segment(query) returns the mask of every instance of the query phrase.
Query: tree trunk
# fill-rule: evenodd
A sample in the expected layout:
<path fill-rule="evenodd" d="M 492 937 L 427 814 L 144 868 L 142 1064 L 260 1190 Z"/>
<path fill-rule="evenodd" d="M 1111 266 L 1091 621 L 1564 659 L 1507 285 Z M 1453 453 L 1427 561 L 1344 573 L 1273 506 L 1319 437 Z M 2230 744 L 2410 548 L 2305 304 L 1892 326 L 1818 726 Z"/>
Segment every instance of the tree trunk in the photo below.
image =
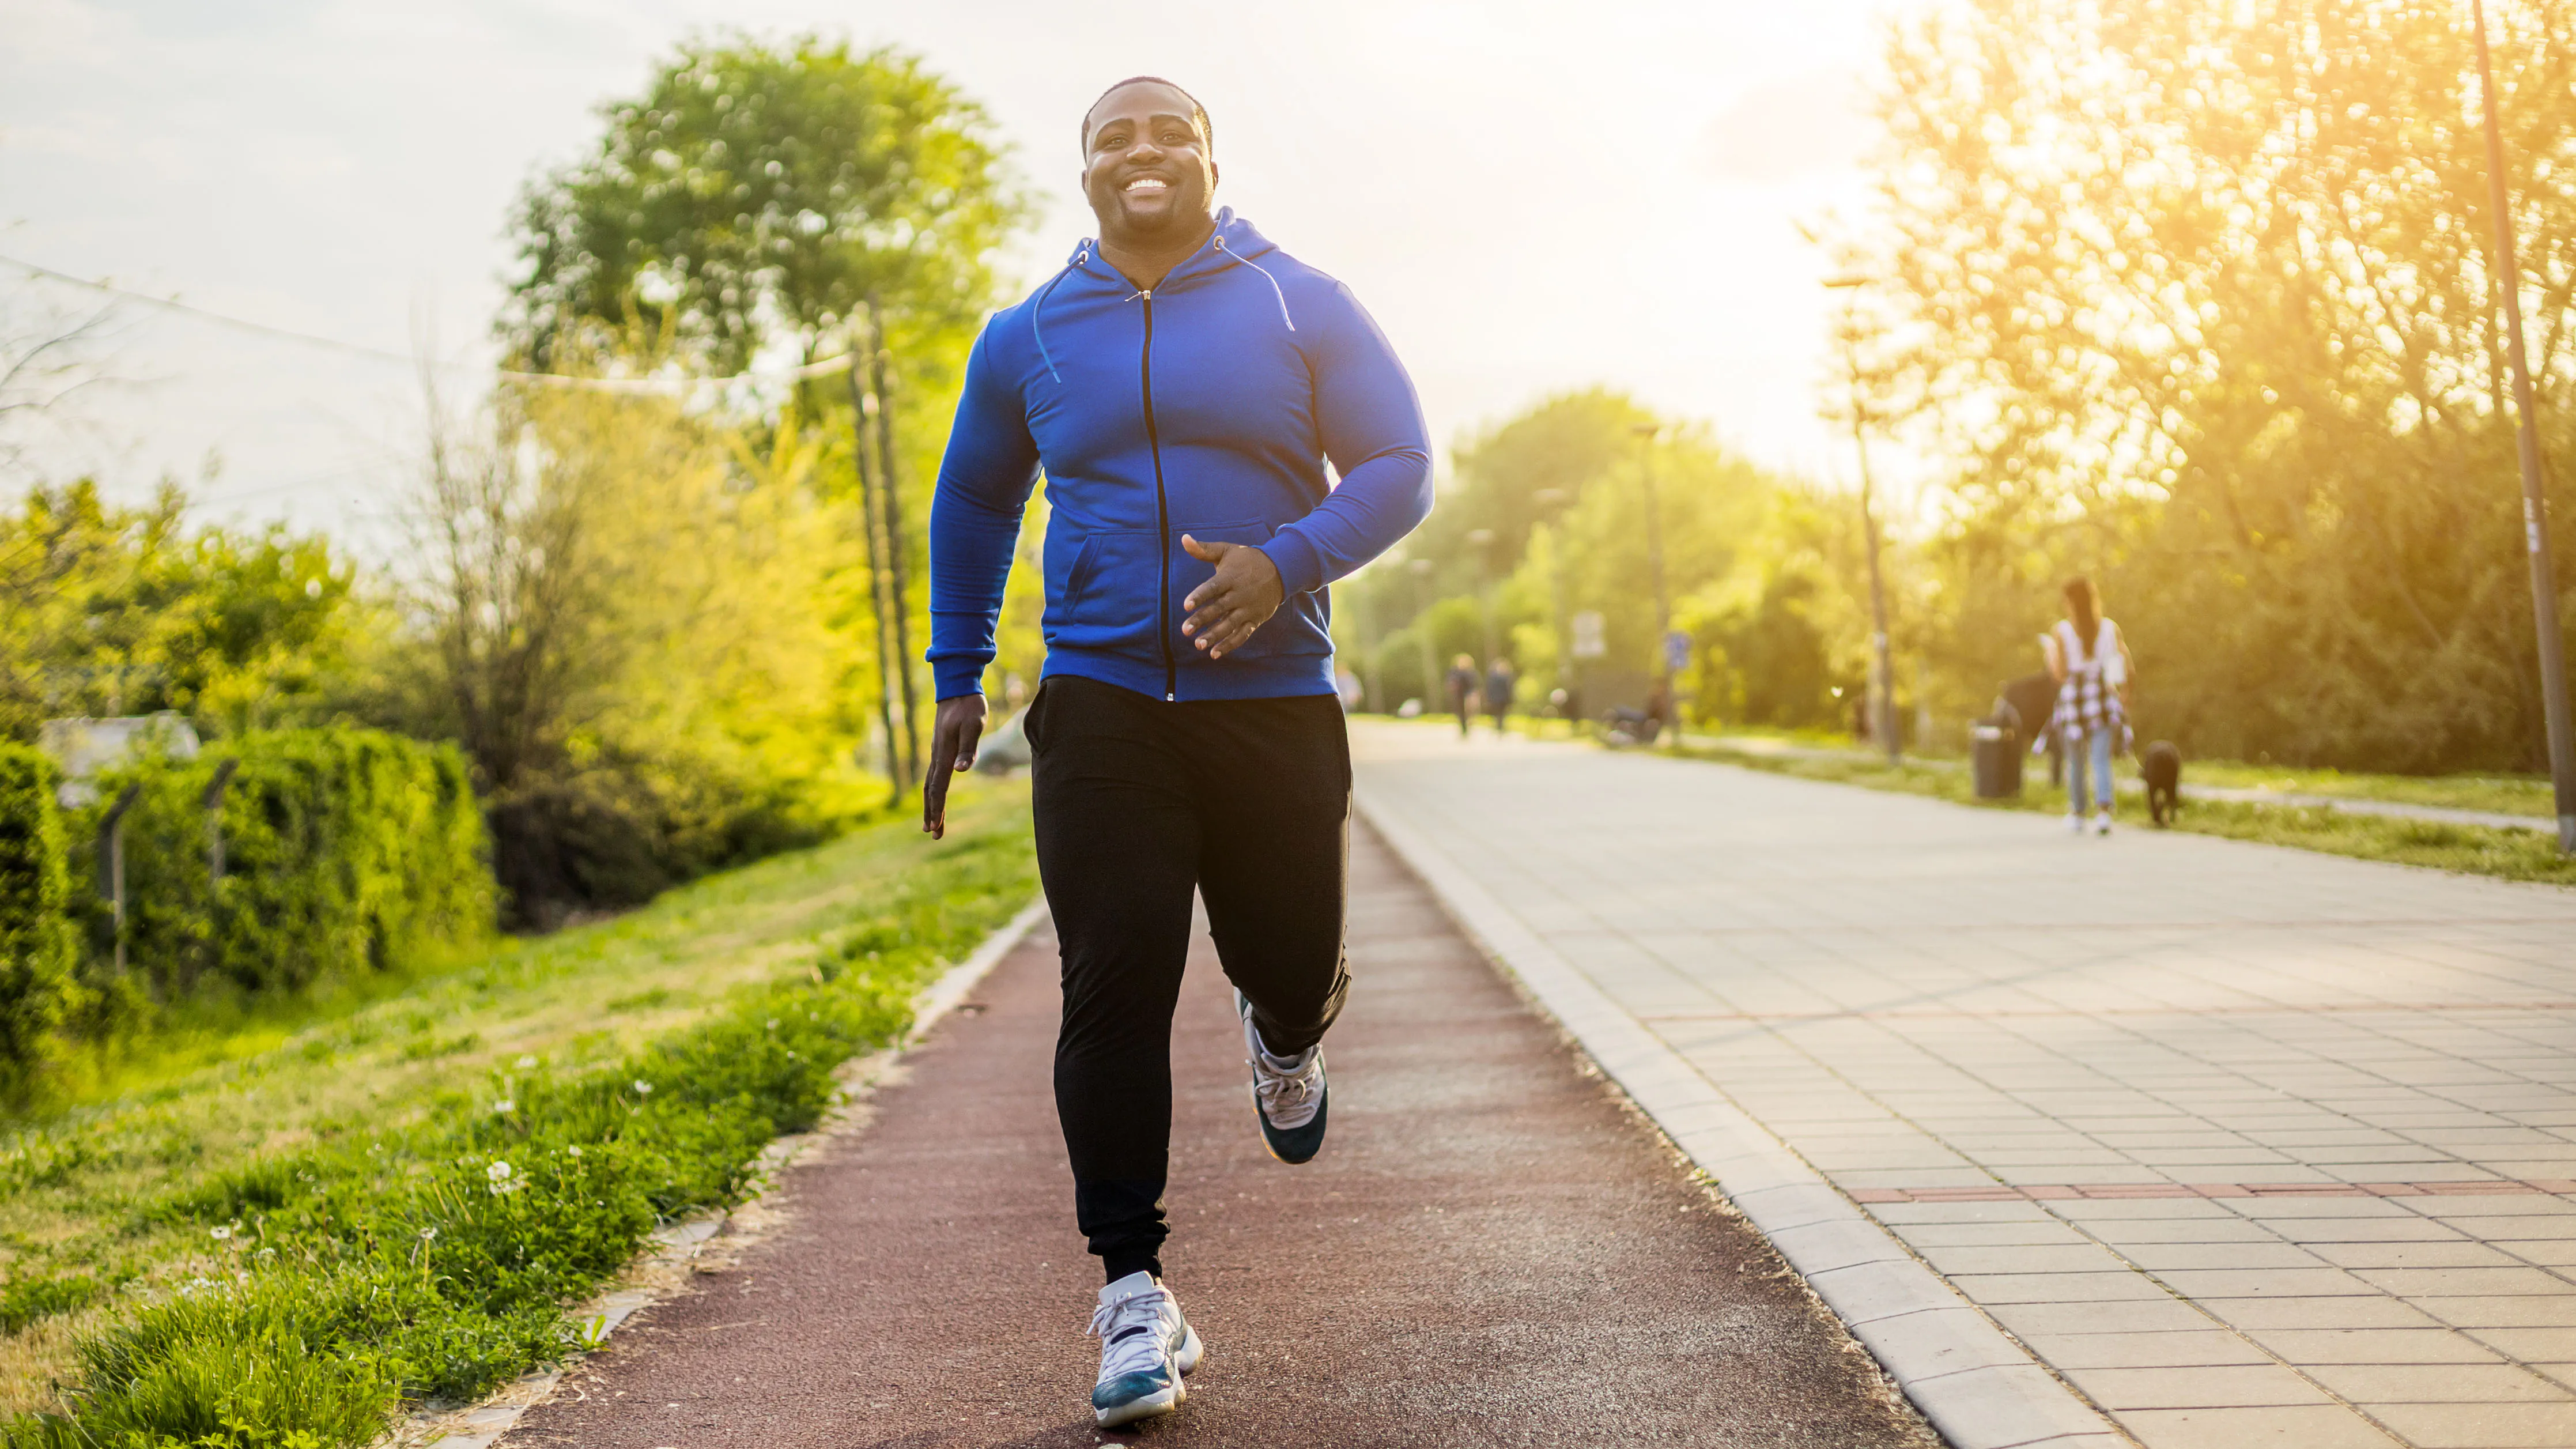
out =
<path fill-rule="evenodd" d="M 878 709 L 885 750 L 885 768 L 891 789 L 890 806 L 900 802 L 906 791 L 905 772 L 893 715 L 894 684 L 888 669 L 893 660 L 890 636 L 892 614 L 901 610 L 899 597 L 891 611 L 888 604 L 887 572 L 883 565 L 869 451 L 868 410 L 860 376 L 857 344 L 867 339 L 853 337 L 853 364 L 846 377 L 853 411 L 853 461 L 861 497 L 861 524 L 870 583 L 878 691 Z"/>
<path fill-rule="evenodd" d="M 917 696 L 906 592 L 907 540 L 903 525 L 893 433 L 888 375 L 889 360 L 878 301 L 872 293 L 867 302 L 871 391 L 877 400 L 876 429 L 889 578 L 895 607 L 893 614 L 896 648 L 895 666 L 900 680 L 906 786 L 921 781 Z"/>

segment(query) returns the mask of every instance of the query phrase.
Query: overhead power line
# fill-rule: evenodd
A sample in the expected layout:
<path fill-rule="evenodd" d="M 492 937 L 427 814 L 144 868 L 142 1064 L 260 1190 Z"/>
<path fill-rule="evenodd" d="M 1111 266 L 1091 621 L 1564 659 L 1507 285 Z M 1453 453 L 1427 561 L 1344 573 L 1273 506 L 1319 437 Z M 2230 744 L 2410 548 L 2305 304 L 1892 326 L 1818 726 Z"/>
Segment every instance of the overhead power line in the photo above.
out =
<path fill-rule="evenodd" d="M 31 275 L 173 312 L 246 332 L 376 360 L 417 367 L 421 360 L 417 357 L 254 321 L 65 272 L 1 254 L 0 262 Z M 832 375 L 849 370 L 855 358 L 846 353 L 790 369 L 709 377 L 602 378 L 495 368 L 493 374 L 509 381 L 579 390 L 641 394 L 667 394 L 742 381 L 790 381 Z M 463 364 L 437 364 L 462 368 Z"/>

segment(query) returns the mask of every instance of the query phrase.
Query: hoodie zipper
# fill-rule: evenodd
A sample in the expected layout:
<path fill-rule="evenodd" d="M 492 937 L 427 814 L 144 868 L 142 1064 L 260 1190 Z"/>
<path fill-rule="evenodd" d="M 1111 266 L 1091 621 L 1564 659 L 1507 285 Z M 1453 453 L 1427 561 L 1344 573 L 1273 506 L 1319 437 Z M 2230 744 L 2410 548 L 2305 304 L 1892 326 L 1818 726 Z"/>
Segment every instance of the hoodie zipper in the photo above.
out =
<path fill-rule="evenodd" d="M 1176 701 L 1176 668 L 1170 632 L 1170 525 L 1151 384 L 1151 358 L 1153 327 L 1152 289 L 1140 289 L 1144 321 L 1144 339 L 1140 359 L 1144 419 L 1154 471 L 1157 504 L 1159 577 L 1156 628 L 1164 668 L 1166 688 L 1164 697 L 1167 702 Z"/>

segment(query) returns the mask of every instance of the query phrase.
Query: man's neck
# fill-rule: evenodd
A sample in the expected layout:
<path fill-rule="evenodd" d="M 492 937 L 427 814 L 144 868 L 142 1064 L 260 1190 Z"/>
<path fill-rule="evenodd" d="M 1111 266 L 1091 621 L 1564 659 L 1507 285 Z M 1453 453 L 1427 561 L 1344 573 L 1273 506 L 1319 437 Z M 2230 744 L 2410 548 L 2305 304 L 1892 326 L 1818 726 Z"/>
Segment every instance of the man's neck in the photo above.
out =
<path fill-rule="evenodd" d="M 1170 271 L 1197 251 L 1215 231 L 1214 218 L 1207 218 L 1180 240 L 1167 244 L 1141 243 L 1113 240 L 1104 234 L 1099 245 L 1102 258 L 1142 291 L 1150 291 L 1161 284 Z"/>

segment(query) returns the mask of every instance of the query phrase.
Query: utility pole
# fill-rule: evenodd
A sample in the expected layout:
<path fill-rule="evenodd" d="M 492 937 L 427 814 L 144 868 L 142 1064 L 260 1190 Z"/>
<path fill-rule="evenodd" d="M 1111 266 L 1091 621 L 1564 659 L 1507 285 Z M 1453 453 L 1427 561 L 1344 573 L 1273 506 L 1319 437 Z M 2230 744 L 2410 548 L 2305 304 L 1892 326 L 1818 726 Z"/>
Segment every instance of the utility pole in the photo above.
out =
<path fill-rule="evenodd" d="M 1851 409 L 1860 483 L 1860 508 L 1863 524 L 1873 628 L 1869 718 L 1891 765 L 1902 758 L 1892 690 L 1893 682 L 1889 624 L 1884 593 L 1880 535 L 1874 514 L 1873 486 L 1866 446 L 1866 410 L 1859 361 L 1857 325 L 1847 310 L 1842 335 L 1848 370 Z M 1852 289 L 1865 285 L 1865 277 L 1841 276 L 1826 280 L 1827 288 Z"/>
<path fill-rule="evenodd" d="M 2564 653 L 2549 542 L 2547 508 L 2519 297 L 2520 282 L 2492 66 L 2482 0 L 2473 0 L 2477 56 L 2480 71 L 2499 285 L 2506 322 L 2518 423 L 2518 448 L 2523 497 L 2524 530 L 2540 656 L 2547 737 L 2561 852 L 2576 853 L 2576 732 L 2571 731 Z"/>
<path fill-rule="evenodd" d="M 1655 710 L 1660 724 L 1678 735 L 1679 728 L 1673 688 L 1673 654 L 1670 607 L 1660 529 L 1659 506 L 1653 471 L 1654 446 L 1664 425 L 1657 423 L 1633 423 L 1631 431 L 1641 439 L 1641 478 L 1648 559 L 1655 604 Z"/>

